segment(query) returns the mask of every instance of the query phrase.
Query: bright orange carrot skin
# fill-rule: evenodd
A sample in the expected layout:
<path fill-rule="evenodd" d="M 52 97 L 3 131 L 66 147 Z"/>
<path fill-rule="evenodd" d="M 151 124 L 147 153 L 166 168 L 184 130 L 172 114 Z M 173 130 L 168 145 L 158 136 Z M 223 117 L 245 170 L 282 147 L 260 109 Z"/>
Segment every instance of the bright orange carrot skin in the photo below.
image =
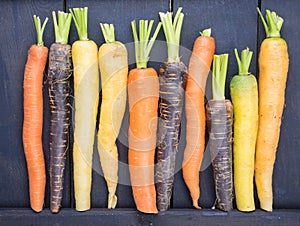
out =
<path fill-rule="evenodd" d="M 207 36 L 200 36 L 195 41 L 192 54 L 189 65 L 186 89 L 186 101 L 185 105 L 187 125 L 186 126 L 186 147 L 184 152 L 183 169 L 183 178 L 190 192 L 193 201 L 193 205 L 195 208 L 199 208 L 198 201 L 200 197 L 199 178 L 199 173 L 205 147 L 205 123 L 206 119 L 205 115 L 204 98 L 206 82 L 210 70 L 215 48 L 215 43 L 214 38 Z"/>
<path fill-rule="evenodd" d="M 28 53 L 28 57 L 24 74 L 24 111 L 23 134 L 23 141 L 24 151 L 27 163 L 29 181 L 30 203 L 32 209 L 37 212 L 42 211 L 44 202 L 45 185 L 46 181 L 45 170 L 45 164 L 42 143 L 43 108 L 43 97 L 42 90 L 43 76 L 48 54 L 48 48 L 43 46 L 32 45 Z"/>
<path fill-rule="evenodd" d="M 154 183 L 154 162 L 156 142 L 157 116 L 159 89 L 159 83 L 157 73 L 153 68 L 148 68 L 144 69 L 134 69 L 130 71 L 128 83 L 128 92 L 130 112 L 129 143 L 128 157 L 129 167 L 134 199 L 138 210 L 145 213 L 157 213 L 158 211 L 156 205 L 156 193 Z"/>
<path fill-rule="evenodd" d="M 259 67 L 260 71 L 259 78 L 259 124 L 256 148 L 255 171 L 255 177 L 257 190 L 261 208 L 267 211 L 272 211 L 273 198 L 272 189 L 272 177 L 274 164 L 276 156 L 276 152 L 279 139 L 281 121 L 284 105 L 284 100 L 287 76 L 289 61 L 287 45 L 285 41 L 281 38 L 267 38 L 262 43 L 259 56 Z"/>

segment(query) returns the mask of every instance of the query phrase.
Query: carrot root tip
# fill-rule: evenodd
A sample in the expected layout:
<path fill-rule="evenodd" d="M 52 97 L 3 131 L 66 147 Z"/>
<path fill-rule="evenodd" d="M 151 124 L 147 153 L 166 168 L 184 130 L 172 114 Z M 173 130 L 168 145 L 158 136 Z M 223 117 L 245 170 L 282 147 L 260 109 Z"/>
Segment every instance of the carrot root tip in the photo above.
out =
<path fill-rule="evenodd" d="M 58 213 L 59 212 L 59 208 L 54 208 L 56 209 L 51 209 L 51 212 L 54 213 Z"/>
<path fill-rule="evenodd" d="M 137 208 L 138 210 L 139 211 L 143 213 L 150 214 L 158 214 L 158 210 L 156 208 L 154 209 L 149 209 L 151 210 L 147 209 Z"/>
<path fill-rule="evenodd" d="M 197 209 L 202 209 L 198 204 L 198 200 L 193 200 L 193 206 Z"/>
<path fill-rule="evenodd" d="M 111 195 L 113 196 L 109 195 L 108 204 L 108 209 L 114 209 L 116 207 L 117 203 L 117 196 L 115 195 Z"/>
<path fill-rule="evenodd" d="M 44 209 L 42 208 L 33 208 L 32 206 L 32 210 L 37 213 L 39 213 Z"/>

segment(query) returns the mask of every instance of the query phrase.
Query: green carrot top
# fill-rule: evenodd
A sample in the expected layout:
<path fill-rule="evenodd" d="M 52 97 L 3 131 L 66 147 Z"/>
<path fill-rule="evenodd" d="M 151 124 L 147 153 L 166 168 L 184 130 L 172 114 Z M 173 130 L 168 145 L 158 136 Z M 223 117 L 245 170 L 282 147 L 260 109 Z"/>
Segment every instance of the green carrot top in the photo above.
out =
<path fill-rule="evenodd" d="M 214 55 L 213 63 L 212 80 L 212 86 L 213 96 L 213 100 L 225 100 L 225 84 L 227 71 L 228 59 L 228 54 L 224 54 L 220 55 Z"/>
<path fill-rule="evenodd" d="M 265 29 L 266 34 L 267 38 L 276 37 L 280 37 L 280 31 L 282 27 L 284 20 L 276 14 L 276 12 L 268 10 L 267 8 L 266 13 L 266 21 L 264 18 L 259 8 L 257 6 L 257 10 L 259 14 Z"/>
<path fill-rule="evenodd" d="M 36 30 L 37 36 L 37 45 L 40 46 L 44 46 L 43 37 L 43 33 L 48 20 L 48 17 L 46 17 L 42 26 L 41 27 L 41 22 L 39 17 L 35 15 L 33 16 Z"/>
<path fill-rule="evenodd" d="M 249 73 L 249 68 L 251 61 L 253 53 L 252 51 L 249 51 L 249 48 L 244 49 L 241 53 L 241 58 L 240 58 L 237 50 L 235 47 L 234 51 L 238 66 L 238 74 L 241 75 L 248 75 Z"/>
<path fill-rule="evenodd" d="M 209 29 L 206 29 L 201 32 L 200 33 L 201 36 L 205 36 L 210 37 L 211 35 L 211 28 L 207 28 Z"/>
<path fill-rule="evenodd" d="M 67 44 L 68 42 L 68 40 L 72 16 L 70 13 L 65 13 L 61 11 L 58 11 L 58 20 L 57 22 L 55 10 L 54 12 L 53 10 L 52 14 L 54 26 L 55 34 L 55 41 L 56 43 Z"/>
<path fill-rule="evenodd" d="M 184 15 L 184 14 L 180 12 L 182 11 L 182 7 L 180 7 L 177 12 L 173 21 L 172 23 L 172 13 L 170 12 L 164 13 L 160 12 L 159 14 L 162 24 L 167 43 L 168 49 L 168 62 L 179 62 L 180 60 L 179 54 L 180 36 Z"/>
<path fill-rule="evenodd" d="M 100 26 L 106 43 L 114 43 L 115 41 L 114 25 L 113 24 L 109 24 L 105 23 L 105 24 L 100 23 Z"/>
<path fill-rule="evenodd" d="M 148 25 L 148 20 L 140 20 L 139 23 L 139 38 L 138 36 L 136 26 L 136 22 L 134 19 L 131 23 L 135 46 L 135 52 L 136 62 L 137 68 L 147 68 L 147 64 L 149 59 L 149 55 L 162 24 L 163 23 L 159 22 L 153 35 L 149 41 L 151 31 L 154 21 L 155 20 L 150 20 L 150 22 Z"/>
<path fill-rule="evenodd" d="M 76 27 L 79 38 L 79 40 L 88 40 L 87 24 L 88 18 L 88 7 L 83 7 L 85 8 L 76 8 L 70 9 L 70 13 L 71 13 Z"/>

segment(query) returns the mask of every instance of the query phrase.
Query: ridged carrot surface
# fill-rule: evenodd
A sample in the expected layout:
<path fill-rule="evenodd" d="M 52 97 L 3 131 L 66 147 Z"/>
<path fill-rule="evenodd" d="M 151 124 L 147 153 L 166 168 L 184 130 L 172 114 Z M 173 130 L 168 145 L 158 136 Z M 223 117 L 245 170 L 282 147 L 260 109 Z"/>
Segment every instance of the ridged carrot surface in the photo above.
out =
<path fill-rule="evenodd" d="M 43 32 L 47 22 L 48 18 L 46 18 L 42 26 L 41 25 L 40 18 L 34 15 L 34 20 L 37 33 L 38 42 L 29 48 L 27 61 L 24 73 L 23 94 L 24 117 L 23 122 L 23 144 L 25 156 L 27 164 L 29 183 L 30 204 L 32 209 L 37 212 L 42 211 L 44 202 L 46 180 L 45 163 L 42 142 L 43 112 L 43 96 L 42 89 L 43 85 L 44 71 L 48 56 L 48 48 L 43 45 Z"/>

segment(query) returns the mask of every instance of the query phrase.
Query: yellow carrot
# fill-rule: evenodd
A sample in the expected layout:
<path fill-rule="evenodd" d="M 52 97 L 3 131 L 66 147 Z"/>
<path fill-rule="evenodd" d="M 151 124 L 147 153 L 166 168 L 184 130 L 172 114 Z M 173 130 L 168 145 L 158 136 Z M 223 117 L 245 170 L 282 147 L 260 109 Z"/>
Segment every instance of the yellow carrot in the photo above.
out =
<path fill-rule="evenodd" d="M 266 22 L 258 8 L 258 10 L 266 31 L 267 37 L 261 44 L 259 56 L 259 68 L 260 72 L 259 77 L 259 122 L 256 149 L 255 170 L 255 180 L 261 209 L 268 211 L 272 211 L 273 207 L 272 178 L 274 164 L 276 156 L 276 152 L 280 134 L 280 129 L 281 121 L 284 105 L 284 99 L 288 68 L 289 63 L 288 50 L 285 40 L 280 37 L 280 31 L 284 20 L 274 12 L 266 10 L 267 16 Z"/>
<path fill-rule="evenodd" d="M 87 33 L 87 7 L 83 8 L 75 8 L 71 11 L 79 36 L 79 40 L 73 43 L 72 50 L 72 57 L 74 69 L 74 86 L 75 108 L 75 122 L 74 139 L 73 152 L 74 174 L 74 185 L 76 208 L 77 211 L 84 211 L 90 209 L 90 196 L 92 177 L 92 160 L 94 140 L 95 128 L 99 97 L 99 77 L 97 55 L 98 47 L 92 40 L 88 40 Z"/>
<path fill-rule="evenodd" d="M 115 41 L 114 32 L 114 26 L 111 24 L 100 24 L 106 42 L 99 49 L 98 57 L 101 75 L 102 91 L 102 100 L 98 136 L 98 150 L 102 168 L 107 185 L 109 194 L 108 195 L 108 208 L 114 208 L 117 204 L 117 196 L 115 196 L 118 179 L 118 152 L 116 144 L 116 140 L 118 136 L 126 106 L 126 90 L 128 70 L 127 50 L 121 42 Z"/>
<path fill-rule="evenodd" d="M 233 148 L 234 166 L 234 185 L 236 201 L 238 210 L 247 212 L 255 210 L 254 197 L 254 185 L 253 181 L 254 177 L 254 169 L 255 149 L 258 124 L 258 95 L 256 78 L 248 72 L 253 52 L 248 49 L 243 50 L 240 58 L 236 48 L 235 53 L 238 64 L 239 73 L 231 79 L 230 88 L 234 112 L 234 144 Z"/>

